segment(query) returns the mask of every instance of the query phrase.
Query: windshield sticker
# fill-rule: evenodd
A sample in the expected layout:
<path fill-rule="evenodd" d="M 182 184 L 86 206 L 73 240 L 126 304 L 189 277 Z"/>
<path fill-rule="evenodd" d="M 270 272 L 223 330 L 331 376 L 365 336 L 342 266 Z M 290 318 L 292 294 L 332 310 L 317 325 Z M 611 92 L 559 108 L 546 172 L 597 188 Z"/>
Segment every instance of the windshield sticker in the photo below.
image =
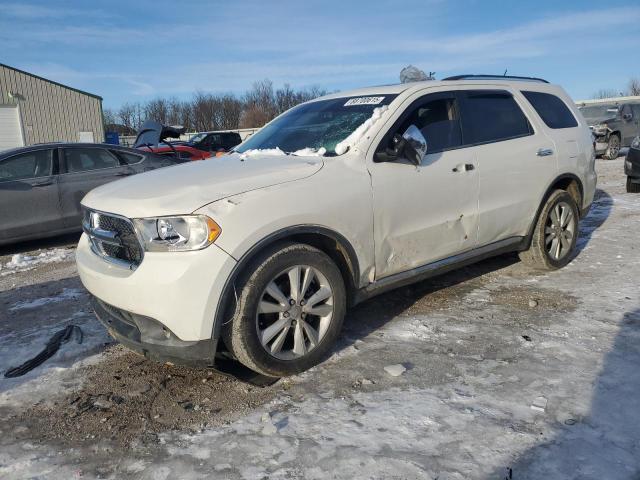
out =
<path fill-rule="evenodd" d="M 385 96 L 379 96 L 375 97 L 364 97 L 352 98 L 347 101 L 344 105 L 345 106 L 368 105 L 378 105 L 384 100 Z"/>

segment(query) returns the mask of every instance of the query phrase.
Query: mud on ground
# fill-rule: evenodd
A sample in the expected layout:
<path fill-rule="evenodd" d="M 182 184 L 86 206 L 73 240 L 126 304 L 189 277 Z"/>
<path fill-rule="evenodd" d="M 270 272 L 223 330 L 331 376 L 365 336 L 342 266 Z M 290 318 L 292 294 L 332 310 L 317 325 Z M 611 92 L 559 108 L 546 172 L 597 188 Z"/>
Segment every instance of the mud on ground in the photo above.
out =
<path fill-rule="evenodd" d="M 70 445 L 80 445 L 88 439 L 111 440 L 125 447 L 132 441 L 157 442 L 157 433 L 169 430 L 199 431 L 204 428 L 228 423 L 272 399 L 283 387 L 278 384 L 263 388 L 251 386 L 210 370 L 179 367 L 150 361 L 115 344 L 105 351 L 103 362 L 80 369 L 77 374 L 86 378 L 81 388 L 56 398 L 34 404 L 12 420 L 22 425 L 18 437 L 54 440 Z"/>

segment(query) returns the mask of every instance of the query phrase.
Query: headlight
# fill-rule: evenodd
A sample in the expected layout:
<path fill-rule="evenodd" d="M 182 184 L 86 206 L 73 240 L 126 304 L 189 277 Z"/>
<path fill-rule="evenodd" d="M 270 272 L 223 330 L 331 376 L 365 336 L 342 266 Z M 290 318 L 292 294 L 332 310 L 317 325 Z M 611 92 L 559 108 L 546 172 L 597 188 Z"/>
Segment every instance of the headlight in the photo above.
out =
<path fill-rule="evenodd" d="M 187 216 L 165 217 L 133 219 L 139 237 L 145 250 L 151 252 L 184 251 L 200 250 L 212 244 L 221 234 L 221 227 L 209 217 L 202 215 L 185 215 Z"/>
<path fill-rule="evenodd" d="M 636 136 L 631 143 L 630 147 L 636 149 L 640 149 L 640 136 Z"/>
<path fill-rule="evenodd" d="M 607 126 L 603 124 L 598 124 L 600 125 L 595 125 L 593 128 L 593 132 L 597 135 L 602 135 L 607 133 L 608 128 Z"/>

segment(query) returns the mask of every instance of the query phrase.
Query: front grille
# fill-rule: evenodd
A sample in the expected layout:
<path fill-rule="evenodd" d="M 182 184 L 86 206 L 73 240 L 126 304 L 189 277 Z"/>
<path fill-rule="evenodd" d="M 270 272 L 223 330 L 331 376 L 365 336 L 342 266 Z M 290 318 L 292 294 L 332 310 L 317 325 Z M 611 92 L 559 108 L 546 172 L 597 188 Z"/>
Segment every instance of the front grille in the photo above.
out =
<path fill-rule="evenodd" d="M 123 264 L 133 269 L 140 264 L 143 258 L 143 251 L 136 235 L 132 222 L 126 218 L 111 214 L 89 210 L 85 210 L 83 228 L 90 238 L 94 252 L 106 259 Z"/>

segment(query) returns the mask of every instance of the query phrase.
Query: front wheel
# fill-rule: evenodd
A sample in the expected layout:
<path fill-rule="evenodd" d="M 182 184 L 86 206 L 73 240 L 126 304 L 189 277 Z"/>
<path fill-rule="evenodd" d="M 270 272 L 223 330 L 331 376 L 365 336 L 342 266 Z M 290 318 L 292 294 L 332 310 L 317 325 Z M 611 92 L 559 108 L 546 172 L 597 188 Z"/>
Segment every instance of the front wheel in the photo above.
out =
<path fill-rule="evenodd" d="M 574 199 L 570 194 L 563 190 L 555 190 L 547 199 L 541 211 L 535 226 L 529 249 L 520 253 L 520 259 L 525 263 L 535 268 L 545 270 L 554 270 L 565 266 L 571 259 L 576 243 L 579 232 L 579 215 L 578 208 Z"/>
<path fill-rule="evenodd" d="M 620 141 L 620 137 L 616 135 L 611 135 L 608 143 L 607 148 L 603 156 L 605 159 L 612 160 L 617 158 L 619 154 L 621 145 Z"/>
<path fill-rule="evenodd" d="M 334 262 L 325 253 L 309 245 L 292 243 L 276 245 L 264 252 L 247 268 L 239 283 L 241 289 L 232 320 L 223 327 L 223 336 L 226 346 L 239 361 L 253 370 L 268 376 L 279 377 L 293 375 L 308 369 L 320 362 L 333 346 L 340 332 L 346 308 L 346 290 L 340 271 Z"/>

